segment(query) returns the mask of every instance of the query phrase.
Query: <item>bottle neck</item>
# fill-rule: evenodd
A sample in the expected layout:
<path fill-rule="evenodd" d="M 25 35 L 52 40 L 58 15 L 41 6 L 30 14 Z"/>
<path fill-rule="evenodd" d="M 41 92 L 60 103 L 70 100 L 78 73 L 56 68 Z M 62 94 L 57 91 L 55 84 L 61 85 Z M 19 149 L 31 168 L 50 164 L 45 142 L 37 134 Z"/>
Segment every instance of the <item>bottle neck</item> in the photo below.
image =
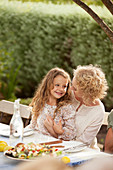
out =
<path fill-rule="evenodd" d="M 17 108 L 15 108 L 14 111 L 14 115 L 19 115 L 20 117 L 20 110 Z"/>

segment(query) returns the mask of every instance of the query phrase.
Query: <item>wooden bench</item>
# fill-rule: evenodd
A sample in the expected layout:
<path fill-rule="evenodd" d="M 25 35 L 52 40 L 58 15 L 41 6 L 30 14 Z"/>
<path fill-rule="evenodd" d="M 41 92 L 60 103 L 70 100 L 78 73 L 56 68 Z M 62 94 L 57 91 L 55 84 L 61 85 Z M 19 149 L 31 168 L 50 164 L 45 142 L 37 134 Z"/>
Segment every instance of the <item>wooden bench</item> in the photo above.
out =
<path fill-rule="evenodd" d="M 105 112 L 105 113 L 102 125 L 108 125 L 108 123 L 107 118 L 108 120 L 108 116 L 110 113 L 109 112 Z"/>
<path fill-rule="evenodd" d="M 110 114 L 110 112 L 105 112 L 104 119 L 103 119 L 103 122 L 102 125 L 105 125 L 107 130 L 108 121 L 107 120 L 108 120 L 108 116 Z M 97 146 L 98 145 L 98 147 L 100 148 L 101 151 L 103 151 L 103 146 L 104 146 L 104 144 L 102 144 L 101 142 L 100 143 L 98 142 Z M 101 135 L 102 135 L 102 140 L 106 140 L 104 138 L 106 136 L 106 134 L 102 135 L 103 133 L 101 132 Z M 100 133 L 100 132 L 99 132 Z M 98 135 L 99 135 L 99 134 Z M 98 136 L 99 137 L 99 136 Z"/>
<path fill-rule="evenodd" d="M 12 102 L 5 100 L 1 100 L 0 103 L 0 112 L 5 113 L 12 115 L 14 110 L 14 102 Z M 30 107 L 26 105 L 20 104 L 20 113 L 22 118 L 30 119 L 31 111 L 31 107 Z M 108 119 L 109 112 L 105 112 L 104 119 L 103 120 L 103 124 L 101 125 L 108 125 L 107 119 Z M 1 117 L 0 121 L 2 119 Z"/>
<path fill-rule="evenodd" d="M 14 102 L 12 102 L 5 100 L 1 100 L 0 103 L 0 114 L 1 112 L 0 123 L 3 117 L 4 112 L 5 113 L 11 115 L 13 115 L 14 109 Z M 31 115 L 31 107 L 30 107 L 26 105 L 20 104 L 20 113 L 21 117 L 27 119 L 25 123 L 25 127 L 27 125 Z"/>

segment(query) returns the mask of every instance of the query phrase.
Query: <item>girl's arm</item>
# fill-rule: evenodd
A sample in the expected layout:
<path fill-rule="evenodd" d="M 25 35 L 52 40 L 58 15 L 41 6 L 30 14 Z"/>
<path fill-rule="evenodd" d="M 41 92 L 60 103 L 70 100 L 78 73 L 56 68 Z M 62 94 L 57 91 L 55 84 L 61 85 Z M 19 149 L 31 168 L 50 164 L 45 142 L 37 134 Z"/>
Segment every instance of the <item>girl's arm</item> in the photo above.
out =
<path fill-rule="evenodd" d="M 45 121 L 44 120 L 44 125 L 49 132 L 53 137 L 58 138 L 58 136 L 56 132 L 54 131 L 53 126 L 54 122 L 52 118 L 50 118 L 52 117 L 48 115 Z"/>
<path fill-rule="evenodd" d="M 27 129 L 34 129 L 39 126 L 37 124 L 37 119 L 34 118 L 34 116 L 33 114 L 29 125 L 24 128 Z"/>
<path fill-rule="evenodd" d="M 62 122 L 61 120 L 62 124 L 62 129 L 59 125 L 59 129 L 60 129 L 64 132 L 60 134 L 59 133 L 58 138 L 65 140 L 70 140 L 74 139 L 76 135 L 75 120 L 75 108 L 70 104 L 66 105 L 68 106 L 63 106 L 61 109 L 61 116 Z"/>

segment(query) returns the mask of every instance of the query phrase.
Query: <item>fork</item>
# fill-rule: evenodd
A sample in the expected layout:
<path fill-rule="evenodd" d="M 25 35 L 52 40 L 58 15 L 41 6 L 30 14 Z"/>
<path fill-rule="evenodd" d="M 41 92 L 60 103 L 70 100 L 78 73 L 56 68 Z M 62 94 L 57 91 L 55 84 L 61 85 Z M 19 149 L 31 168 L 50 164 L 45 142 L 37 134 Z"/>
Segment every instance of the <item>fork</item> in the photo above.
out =
<path fill-rule="evenodd" d="M 86 146 L 89 146 L 89 144 L 79 144 L 79 145 L 66 148 L 61 151 L 67 151 L 71 149 L 74 149 Z"/>

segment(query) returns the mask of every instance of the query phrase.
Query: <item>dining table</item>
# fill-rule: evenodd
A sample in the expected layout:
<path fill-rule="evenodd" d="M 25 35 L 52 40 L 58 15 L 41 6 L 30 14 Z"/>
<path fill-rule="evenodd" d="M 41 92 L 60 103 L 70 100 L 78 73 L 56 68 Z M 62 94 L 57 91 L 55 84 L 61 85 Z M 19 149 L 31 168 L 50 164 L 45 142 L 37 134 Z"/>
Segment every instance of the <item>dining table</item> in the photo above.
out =
<path fill-rule="evenodd" d="M 88 146 L 83 145 L 83 147 L 80 147 L 82 143 L 75 140 L 69 141 L 61 141 L 59 144 L 59 139 L 57 139 L 53 137 L 45 135 L 42 134 L 35 130 L 31 130 L 33 131 L 25 131 L 24 135 L 23 136 L 23 143 L 27 144 L 28 143 L 32 142 L 37 144 L 38 143 L 43 143 L 52 142 L 54 143 L 50 146 L 55 146 L 54 142 L 56 142 L 59 150 L 62 150 L 62 155 L 61 155 L 57 158 L 60 159 L 64 156 L 65 156 L 69 157 L 70 161 L 71 162 L 67 164 L 70 166 L 75 166 L 83 163 L 89 160 L 100 157 L 101 156 L 105 157 L 107 156 L 111 156 L 113 155 L 109 154 L 93 149 L 92 149 Z M 17 165 L 26 160 L 12 159 L 11 159 L 4 154 L 4 152 L 0 152 L 0 170 L 14 170 Z M 10 145 L 9 140 L 9 125 L 8 125 L 1 123 L 0 124 L 0 141 L 3 141 L 7 142 L 8 145 Z M 62 148 L 58 147 L 58 146 L 62 145 Z"/>

